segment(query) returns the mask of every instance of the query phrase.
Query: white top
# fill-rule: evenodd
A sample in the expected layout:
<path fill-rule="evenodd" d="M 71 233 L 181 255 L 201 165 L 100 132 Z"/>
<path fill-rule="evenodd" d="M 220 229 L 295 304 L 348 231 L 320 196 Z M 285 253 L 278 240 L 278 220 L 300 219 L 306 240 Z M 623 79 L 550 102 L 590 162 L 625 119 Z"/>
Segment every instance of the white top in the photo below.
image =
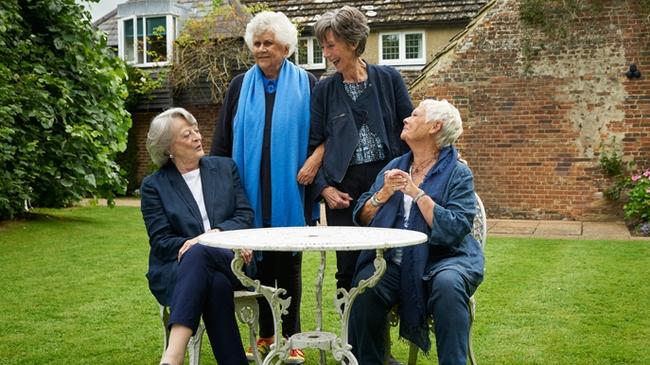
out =
<path fill-rule="evenodd" d="M 195 170 L 191 171 L 184 174 L 182 176 L 190 190 L 199 208 L 204 228 L 204 232 L 210 231 L 210 224 L 205 205 L 203 196 L 201 179 L 200 174 L 200 168 Z"/>
<path fill-rule="evenodd" d="M 290 227 L 264 228 L 205 233 L 199 237 L 199 242 L 205 245 L 230 249 L 245 249 L 275 251 L 317 251 L 334 250 L 338 251 L 372 249 L 380 248 L 384 249 L 409 246 L 427 241 L 427 236 L 420 232 L 401 229 L 366 227 L 344 226 L 315 226 L 313 227 Z"/>

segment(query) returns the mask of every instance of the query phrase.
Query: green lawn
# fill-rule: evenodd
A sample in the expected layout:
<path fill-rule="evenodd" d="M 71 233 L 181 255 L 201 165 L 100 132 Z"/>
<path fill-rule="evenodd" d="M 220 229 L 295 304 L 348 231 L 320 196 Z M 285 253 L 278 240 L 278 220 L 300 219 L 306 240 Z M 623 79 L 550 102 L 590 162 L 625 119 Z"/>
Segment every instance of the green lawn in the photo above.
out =
<path fill-rule="evenodd" d="M 0 223 L 0 282 L 2 286 L 0 308 L 0 364 L 158 364 L 162 338 L 155 300 L 148 290 L 144 275 L 147 265 L 148 245 L 139 209 L 125 207 L 89 207 L 58 210 L 41 210 L 34 220 Z M 650 242 L 586 241 L 490 238 L 487 245 L 487 278 L 477 293 L 477 320 L 474 331 L 475 350 L 480 364 L 650 364 L 650 286 L 647 282 L 650 271 Z M 304 259 L 303 330 L 315 327 L 313 308 L 313 284 L 319 258 L 318 254 L 307 254 Z M 328 272 L 325 290 L 326 328 L 336 329 L 336 316 L 332 308 L 334 255 L 328 255 Z M 204 364 L 215 363 L 206 342 L 201 356 Z M 406 358 L 406 345 L 399 341 L 395 347 L 400 358 Z M 317 353 L 308 351 L 308 364 L 317 364 Z"/>

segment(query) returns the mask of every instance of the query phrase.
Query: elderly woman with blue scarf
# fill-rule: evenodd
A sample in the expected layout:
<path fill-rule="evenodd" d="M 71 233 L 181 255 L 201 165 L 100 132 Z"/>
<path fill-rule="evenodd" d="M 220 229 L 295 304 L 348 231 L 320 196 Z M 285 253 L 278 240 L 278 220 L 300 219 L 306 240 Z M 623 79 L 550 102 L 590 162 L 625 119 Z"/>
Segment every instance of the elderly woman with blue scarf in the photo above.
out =
<path fill-rule="evenodd" d="M 302 226 L 311 222 L 313 207 L 305 205 L 305 185 L 312 181 L 320 165 L 322 147 L 318 149 L 307 160 L 307 152 L 310 124 L 310 93 L 317 80 L 314 76 L 285 59 L 294 52 L 297 41 L 297 30 L 285 15 L 279 12 L 264 11 L 256 15 L 246 27 L 245 40 L 254 57 L 256 64 L 244 74 L 236 77 L 231 81 L 216 125 L 211 154 L 223 156 L 232 156 L 238 166 L 246 193 L 255 213 L 254 227 L 279 227 Z M 301 253 L 265 251 L 256 253 L 256 277 L 262 284 L 286 289 L 291 302 L 287 315 L 282 317 L 282 335 L 288 337 L 300 331 L 301 271 Z M 264 356 L 275 338 L 271 311 L 267 304 L 261 301 L 259 351 Z M 299 364 L 305 360 L 301 350 L 292 350 L 286 362 Z"/>
<path fill-rule="evenodd" d="M 391 307 L 399 303 L 400 336 L 407 339 L 425 351 L 430 349 L 427 315 L 431 315 L 434 321 L 438 359 L 440 364 L 466 364 L 469 332 L 469 299 L 483 279 L 484 258 L 479 244 L 470 234 L 475 213 L 475 202 L 472 173 L 468 167 L 458 160 L 458 153 L 453 144 L 462 133 L 462 122 L 458 110 L 447 101 L 425 100 L 405 120 L 401 137 L 409 146 L 411 151 L 391 161 L 378 175 L 371 189 L 361 196 L 354 212 L 355 224 L 415 230 L 428 234 L 429 241 L 413 247 L 391 250 L 386 253 L 387 269 L 379 283 L 359 296 L 352 308 L 349 331 L 353 352 L 361 364 L 383 364 L 385 353 L 384 336 L 387 324 L 377 318 L 386 318 Z M 373 273 L 374 252 L 363 251 L 358 260 L 355 282 L 368 277 Z"/>

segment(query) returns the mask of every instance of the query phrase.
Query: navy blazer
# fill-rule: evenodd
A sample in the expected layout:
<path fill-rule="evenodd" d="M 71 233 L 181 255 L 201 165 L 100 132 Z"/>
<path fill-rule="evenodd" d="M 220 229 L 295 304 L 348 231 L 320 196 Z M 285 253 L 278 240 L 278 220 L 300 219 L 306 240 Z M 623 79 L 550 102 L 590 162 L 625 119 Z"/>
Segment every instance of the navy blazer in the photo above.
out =
<path fill-rule="evenodd" d="M 404 119 L 412 113 L 413 107 L 406 87 L 398 71 L 391 67 L 367 64 L 368 80 L 367 89 L 354 103 L 344 90 L 342 74 L 337 73 L 317 83 L 312 93 L 311 112 L 311 125 L 309 146 L 311 151 L 325 141 L 325 150 L 322 165 L 315 179 L 312 197 L 317 199 L 324 187 L 342 182 L 354 152 L 359 142 L 359 137 L 352 106 L 363 109 L 370 129 L 381 138 L 387 152 L 387 161 L 408 151 L 408 147 L 400 138 Z"/>
<path fill-rule="evenodd" d="M 141 187 L 141 209 L 149 238 L 150 248 L 148 278 L 149 288 L 160 304 L 169 306 L 176 281 L 176 275 L 178 263 L 177 258 L 179 250 L 186 240 L 191 239 L 204 233 L 204 227 L 198 206 L 187 184 L 173 163 L 169 162 L 144 180 Z M 245 195 L 235 163 L 232 159 L 223 157 L 203 157 L 200 161 L 200 172 L 204 201 L 211 228 L 218 228 L 222 230 L 231 230 L 249 228 L 253 220 L 253 211 Z"/>

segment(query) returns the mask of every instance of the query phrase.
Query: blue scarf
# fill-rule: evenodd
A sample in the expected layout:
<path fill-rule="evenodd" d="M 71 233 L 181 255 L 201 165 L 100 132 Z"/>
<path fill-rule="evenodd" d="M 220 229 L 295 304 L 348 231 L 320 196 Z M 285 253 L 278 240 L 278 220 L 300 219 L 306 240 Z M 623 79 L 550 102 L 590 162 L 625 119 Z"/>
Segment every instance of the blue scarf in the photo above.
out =
<path fill-rule="evenodd" d="M 285 60 L 278 75 L 276 96 L 273 107 L 272 124 L 270 140 L 271 168 L 271 226 L 276 227 L 305 226 L 303 210 L 304 187 L 296 181 L 297 175 L 306 158 L 310 124 L 310 87 L 308 75 L 304 70 Z M 265 91 L 262 71 L 256 64 L 245 74 L 238 102 L 237 110 L 233 123 L 233 158 L 237 165 L 248 198 L 255 212 L 254 227 L 263 227 L 260 172 L 265 121 Z"/>
<path fill-rule="evenodd" d="M 429 241 L 421 244 L 404 248 L 400 268 L 400 302 L 399 306 L 400 328 L 400 336 L 407 339 L 427 353 L 430 349 L 431 345 L 428 333 L 428 326 L 426 305 L 427 289 L 423 280 L 429 254 Z M 441 149 L 437 161 L 424 178 L 424 182 L 420 186 L 436 203 L 442 206 L 447 205 L 444 197 L 449 179 L 456 165 L 457 151 L 452 145 Z M 403 193 L 397 191 L 377 213 L 371 223 L 372 227 L 404 228 Z M 426 222 L 417 205 L 412 204 L 408 222 L 408 229 L 418 231 L 430 236 L 431 230 Z M 408 172 L 412 159 L 412 151 L 392 161 L 383 169 L 391 169 L 396 168 Z M 364 251 L 358 261 L 357 268 L 361 262 L 374 258 L 374 252 Z M 394 256 L 394 250 L 389 250 L 385 256 L 388 261 Z"/>

